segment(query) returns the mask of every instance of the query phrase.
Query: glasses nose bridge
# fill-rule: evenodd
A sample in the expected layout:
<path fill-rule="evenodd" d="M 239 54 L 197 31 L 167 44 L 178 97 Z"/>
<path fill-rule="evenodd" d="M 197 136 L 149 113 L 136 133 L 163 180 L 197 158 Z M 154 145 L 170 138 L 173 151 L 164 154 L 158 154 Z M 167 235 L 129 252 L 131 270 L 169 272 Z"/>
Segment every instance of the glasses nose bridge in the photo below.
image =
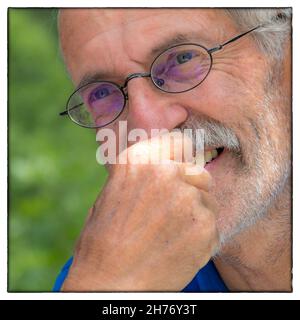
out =
<path fill-rule="evenodd" d="M 151 77 L 151 73 L 131 73 L 133 74 L 129 74 L 126 78 L 123 86 L 122 89 L 124 92 L 127 99 L 128 97 L 127 86 L 129 81 L 135 78 L 140 78 Z"/>

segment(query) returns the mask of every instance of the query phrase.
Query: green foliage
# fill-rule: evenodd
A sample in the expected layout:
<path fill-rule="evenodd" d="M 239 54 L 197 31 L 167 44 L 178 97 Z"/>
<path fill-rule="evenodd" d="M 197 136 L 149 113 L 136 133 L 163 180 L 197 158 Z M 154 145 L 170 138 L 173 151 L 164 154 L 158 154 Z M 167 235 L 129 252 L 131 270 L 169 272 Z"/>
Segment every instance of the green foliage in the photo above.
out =
<path fill-rule="evenodd" d="M 59 117 L 58 113 L 64 109 L 66 99 L 73 89 L 71 82 L 68 78 L 60 56 L 56 28 L 56 9 L 9 9 L 9 107 L 8 111 L 9 121 L 9 276 L 8 287 L 9 291 L 51 291 L 56 276 L 62 266 L 70 256 L 88 210 L 96 198 L 106 178 L 106 171 L 96 161 L 96 144 L 94 131 L 76 126 L 66 117 Z"/>

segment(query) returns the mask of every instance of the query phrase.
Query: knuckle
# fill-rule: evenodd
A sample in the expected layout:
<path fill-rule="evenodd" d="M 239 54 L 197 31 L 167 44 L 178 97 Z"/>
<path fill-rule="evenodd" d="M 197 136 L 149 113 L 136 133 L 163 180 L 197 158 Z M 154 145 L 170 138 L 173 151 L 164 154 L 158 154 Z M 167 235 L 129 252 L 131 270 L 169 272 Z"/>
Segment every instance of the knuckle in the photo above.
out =
<path fill-rule="evenodd" d="M 175 165 L 171 163 L 169 164 L 163 165 L 165 164 L 150 165 L 152 177 L 154 178 L 161 183 L 166 182 L 170 183 L 170 180 L 173 180 L 177 175 L 177 170 L 178 172 L 176 165 Z"/>
<path fill-rule="evenodd" d="M 211 210 L 205 209 L 201 212 L 199 222 L 201 226 L 202 235 L 207 239 L 212 239 L 216 237 L 217 231 L 216 224 L 216 220 L 214 214 L 210 211 Z"/>
<path fill-rule="evenodd" d="M 177 208 L 184 208 L 183 213 L 185 217 L 188 212 L 193 216 L 195 211 L 199 210 L 199 204 L 197 199 L 198 197 L 198 193 L 196 188 L 190 187 L 190 188 L 183 184 L 178 183 L 176 187 L 176 191 L 174 191 L 174 184 L 170 185 L 174 193 L 173 202 L 174 200 L 174 207 Z"/>

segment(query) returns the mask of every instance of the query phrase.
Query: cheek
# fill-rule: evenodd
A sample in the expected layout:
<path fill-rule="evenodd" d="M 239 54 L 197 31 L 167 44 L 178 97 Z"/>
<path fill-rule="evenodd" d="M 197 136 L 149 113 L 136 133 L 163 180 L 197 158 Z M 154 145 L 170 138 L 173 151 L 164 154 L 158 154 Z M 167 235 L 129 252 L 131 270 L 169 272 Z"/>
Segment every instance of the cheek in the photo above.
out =
<path fill-rule="evenodd" d="M 206 80 L 198 87 L 185 94 L 189 94 L 189 100 L 193 109 L 212 118 L 225 123 L 230 123 L 241 122 L 244 117 L 250 117 L 254 116 L 258 102 L 263 99 L 265 93 L 264 88 L 265 77 L 262 70 L 250 72 L 254 69 L 251 64 L 246 68 L 240 63 L 235 64 L 231 63 L 217 65 L 216 69 L 211 71 Z"/>
<path fill-rule="evenodd" d="M 200 86 L 189 92 L 189 99 L 191 108 L 200 113 L 224 123 L 235 122 L 239 118 L 243 111 L 242 105 L 245 98 L 245 89 L 241 84 L 237 86 L 236 81 L 227 80 L 221 73 L 211 73 L 208 77 Z"/>

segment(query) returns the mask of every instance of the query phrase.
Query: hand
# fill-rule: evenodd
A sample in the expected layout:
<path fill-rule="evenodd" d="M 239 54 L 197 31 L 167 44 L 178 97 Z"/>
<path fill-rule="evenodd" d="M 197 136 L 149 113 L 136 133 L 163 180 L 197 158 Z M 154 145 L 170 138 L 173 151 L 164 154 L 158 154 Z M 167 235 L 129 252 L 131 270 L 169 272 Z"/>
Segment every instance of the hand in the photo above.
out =
<path fill-rule="evenodd" d="M 196 272 L 208 262 L 218 244 L 218 237 L 214 204 L 209 195 L 210 175 L 205 169 L 197 175 L 187 176 L 184 169 L 192 164 L 171 162 L 167 164 L 138 164 L 114 165 L 106 185 L 90 211 L 85 225 L 75 250 L 74 260 L 62 289 L 64 291 L 180 291 L 191 281 Z M 164 141 L 149 145 L 145 141 L 135 144 L 126 150 L 128 156 L 132 158 L 138 154 L 139 148 L 143 147 L 143 155 L 146 147 L 149 153 L 158 152 L 163 153 L 164 147 Z M 168 155 L 172 161 L 177 151 L 176 147 L 172 155 Z"/>

